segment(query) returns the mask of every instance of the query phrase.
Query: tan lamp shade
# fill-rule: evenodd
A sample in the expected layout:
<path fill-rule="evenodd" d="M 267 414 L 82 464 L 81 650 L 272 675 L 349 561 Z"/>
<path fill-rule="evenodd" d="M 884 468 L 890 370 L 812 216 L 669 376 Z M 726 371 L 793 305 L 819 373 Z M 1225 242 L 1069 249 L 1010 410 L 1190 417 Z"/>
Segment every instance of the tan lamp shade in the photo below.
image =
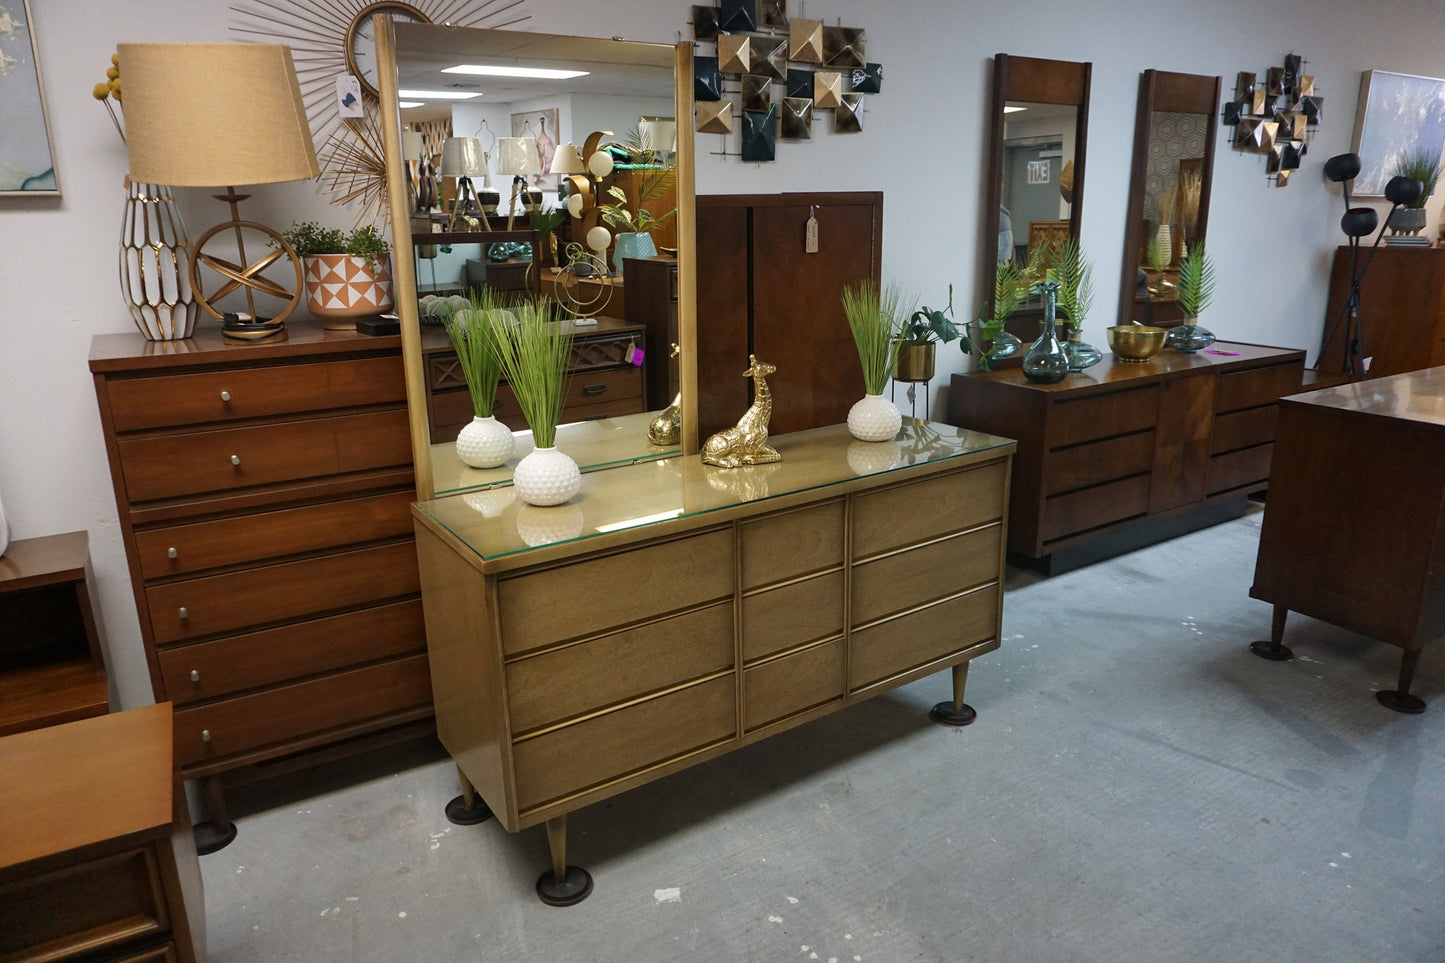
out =
<path fill-rule="evenodd" d="M 575 144 L 565 143 L 556 148 L 550 170 L 552 174 L 568 175 L 585 173 L 586 169 L 579 150 Z"/>
<path fill-rule="evenodd" d="M 479 177 L 488 174 L 486 159 L 479 140 L 474 137 L 449 137 L 443 143 L 440 171 L 441 175 L 447 177 Z"/>
<path fill-rule="evenodd" d="M 500 138 L 498 142 L 499 154 L 498 173 L 504 175 L 520 175 L 525 176 L 541 174 L 540 163 L 535 142 L 528 138 Z"/>
<path fill-rule="evenodd" d="M 402 141 L 402 155 L 404 160 L 411 161 L 420 161 L 423 155 L 424 145 L 423 136 L 419 131 L 402 131 L 401 137 Z"/>
<path fill-rule="evenodd" d="M 639 138 L 644 148 L 656 152 L 671 152 L 676 150 L 676 123 L 672 120 L 640 120 L 639 125 Z"/>
<path fill-rule="evenodd" d="M 240 43 L 118 44 L 124 87 L 124 103 L 130 176 L 138 181 L 175 186 L 215 187 L 285 182 L 318 177 L 319 168 L 290 50 L 285 45 Z"/>

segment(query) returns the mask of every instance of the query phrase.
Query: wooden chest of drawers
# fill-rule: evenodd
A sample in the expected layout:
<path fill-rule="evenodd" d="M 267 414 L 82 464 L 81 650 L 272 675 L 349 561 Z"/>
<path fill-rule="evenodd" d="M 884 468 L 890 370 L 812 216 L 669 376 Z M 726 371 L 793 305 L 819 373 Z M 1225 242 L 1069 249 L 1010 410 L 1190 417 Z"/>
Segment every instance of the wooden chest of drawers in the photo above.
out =
<path fill-rule="evenodd" d="M 906 432 L 932 432 L 938 448 L 905 460 L 901 449 L 863 445 L 864 453 L 884 459 L 854 471 L 843 425 L 773 438 L 783 462 L 730 472 L 690 458 L 640 464 L 587 475 L 580 503 L 547 509 L 513 506 L 492 519 L 471 508 L 464 495 L 443 498 L 414 507 L 440 739 L 510 832 L 547 820 L 551 832 L 567 812 L 946 668 L 954 667 L 958 701 L 967 661 L 999 646 L 1002 562 L 1011 441 L 912 422 Z M 539 517 L 555 523 L 557 544 L 545 544 L 532 526 Z M 565 539 L 570 518 L 580 538 Z"/>
<path fill-rule="evenodd" d="M 93 343 L 91 360 L 136 601 L 156 699 L 175 703 L 175 758 L 184 778 L 202 777 L 427 718 L 431 705 L 417 567 L 409 511 L 414 489 L 399 339 L 332 333 L 299 322 L 282 342 L 239 345 L 224 342 L 214 330 L 177 344 L 147 343 L 137 335 L 101 335 Z"/>
<path fill-rule="evenodd" d="M 1224 509 L 1243 511 L 1244 496 L 1267 486 L 1277 399 L 1301 389 L 1303 351 L 1222 342 L 1214 347 L 1227 354 L 1163 352 L 1148 363 L 1115 363 L 1111 355 L 1098 365 L 1052 386 L 1029 383 L 1018 368 L 952 376 L 948 406 L 950 423 L 1020 439 L 1010 498 L 1009 550 L 1049 562 L 1087 560 L 1111 537 L 1119 536 L 1117 551 L 1185 529 L 1191 512 L 1195 521 L 1219 520 Z"/>

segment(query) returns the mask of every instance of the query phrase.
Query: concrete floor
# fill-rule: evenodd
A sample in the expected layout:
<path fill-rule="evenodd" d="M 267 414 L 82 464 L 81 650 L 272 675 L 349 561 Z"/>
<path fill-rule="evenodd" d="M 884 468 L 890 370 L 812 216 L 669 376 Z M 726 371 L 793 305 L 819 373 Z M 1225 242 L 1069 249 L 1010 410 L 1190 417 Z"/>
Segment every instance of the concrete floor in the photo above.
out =
<path fill-rule="evenodd" d="M 1278 665 L 1250 656 L 1245 644 L 1268 635 L 1270 607 L 1247 598 L 1262 514 L 1257 508 L 1244 518 L 1050 580 L 1011 570 L 1002 650 L 974 661 L 968 691 L 979 721 L 960 731 L 929 724 L 925 709 L 949 694 L 945 673 L 572 815 L 570 858 L 594 873 L 596 892 L 573 909 L 546 908 L 532 890 L 548 859 L 541 827 L 511 837 L 492 822 L 464 829 L 447 823 L 441 808 L 458 791 L 453 767 L 433 744 L 288 778 L 237 795 L 239 839 L 202 862 L 212 961 L 829 961 L 1282 961 L 1445 960 L 1445 645 L 1426 649 L 1414 690 L 1433 705 L 1423 716 L 1401 716 L 1377 706 L 1370 690 L 1393 687 L 1399 650 L 1295 615 L 1285 636 L 1298 658 Z"/>

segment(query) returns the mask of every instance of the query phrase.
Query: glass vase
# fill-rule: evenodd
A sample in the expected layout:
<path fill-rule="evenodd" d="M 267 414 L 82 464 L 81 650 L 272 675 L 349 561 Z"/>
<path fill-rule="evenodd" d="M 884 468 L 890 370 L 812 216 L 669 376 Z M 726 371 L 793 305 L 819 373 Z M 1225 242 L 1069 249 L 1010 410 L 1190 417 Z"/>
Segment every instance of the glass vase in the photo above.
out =
<path fill-rule="evenodd" d="M 1069 360 L 1057 335 L 1056 320 L 1056 300 L 1059 287 L 1055 281 L 1045 281 L 1042 286 L 1044 314 L 1040 336 L 1028 350 L 1022 362 L 1022 368 L 1026 379 L 1032 382 L 1046 384 L 1060 382 L 1069 372 Z"/>
<path fill-rule="evenodd" d="M 1211 332 L 1195 323 L 1195 319 L 1186 318 L 1183 323 L 1168 330 L 1165 340 L 1165 345 L 1181 353 L 1194 353 L 1214 343 L 1216 339 Z"/>
<path fill-rule="evenodd" d="M 1073 329 L 1064 348 L 1068 361 L 1068 368 L 1070 372 L 1080 372 L 1098 363 L 1102 358 L 1102 352 L 1091 344 L 1082 341 L 1080 330 Z"/>

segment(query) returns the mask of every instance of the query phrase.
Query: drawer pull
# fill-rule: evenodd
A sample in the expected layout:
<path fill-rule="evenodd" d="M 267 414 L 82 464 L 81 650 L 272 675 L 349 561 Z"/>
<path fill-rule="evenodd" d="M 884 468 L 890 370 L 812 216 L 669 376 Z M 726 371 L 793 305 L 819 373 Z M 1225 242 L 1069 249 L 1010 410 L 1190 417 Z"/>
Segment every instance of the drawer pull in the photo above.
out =
<path fill-rule="evenodd" d="M 178 610 L 178 617 L 183 620 L 188 619 L 189 614 L 187 607 L 182 606 Z"/>
<path fill-rule="evenodd" d="M 223 402 L 229 403 L 231 400 L 231 395 L 229 391 L 224 390 L 220 392 L 220 397 Z"/>
<path fill-rule="evenodd" d="M 211 740 L 211 734 L 208 729 L 204 729 L 201 733 L 201 738 L 203 742 L 209 743 Z"/>
<path fill-rule="evenodd" d="M 607 386 L 604 384 L 594 384 L 584 386 L 582 390 L 585 395 L 598 395 L 603 393 L 607 390 Z"/>
<path fill-rule="evenodd" d="M 198 670 L 192 670 L 189 675 L 190 681 L 193 683 L 198 683 L 200 680 L 200 674 Z"/>
<path fill-rule="evenodd" d="M 178 550 L 174 547 L 169 547 L 167 550 L 167 558 L 174 559 L 178 558 Z"/>
<path fill-rule="evenodd" d="M 234 454 L 230 456 L 230 463 L 234 466 L 240 467 L 241 461 L 239 455 Z"/>

